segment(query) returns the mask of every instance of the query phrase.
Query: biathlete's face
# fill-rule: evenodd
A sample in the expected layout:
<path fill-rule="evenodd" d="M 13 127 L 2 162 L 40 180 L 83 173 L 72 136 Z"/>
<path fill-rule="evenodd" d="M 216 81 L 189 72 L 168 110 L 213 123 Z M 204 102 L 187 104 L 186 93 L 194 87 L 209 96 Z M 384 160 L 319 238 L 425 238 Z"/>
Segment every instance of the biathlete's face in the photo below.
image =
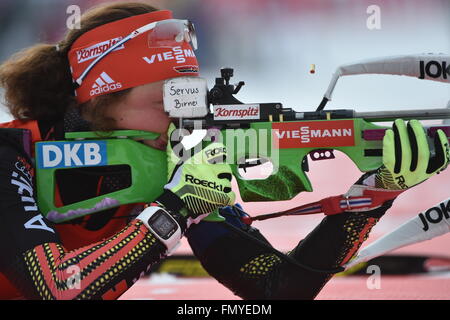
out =
<path fill-rule="evenodd" d="M 109 108 L 107 115 L 115 120 L 117 125 L 117 129 L 137 130 L 141 130 L 153 132 L 161 134 L 159 138 L 155 140 L 145 140 L 144 143 L 156 149 L 165 150 L 167 143 L 167 131 L 171 120 L 164 110 L 163 101 L 163 87 L 164 81 L 160 81 L 135 87 L 128 93 L 124 99 Z"/>

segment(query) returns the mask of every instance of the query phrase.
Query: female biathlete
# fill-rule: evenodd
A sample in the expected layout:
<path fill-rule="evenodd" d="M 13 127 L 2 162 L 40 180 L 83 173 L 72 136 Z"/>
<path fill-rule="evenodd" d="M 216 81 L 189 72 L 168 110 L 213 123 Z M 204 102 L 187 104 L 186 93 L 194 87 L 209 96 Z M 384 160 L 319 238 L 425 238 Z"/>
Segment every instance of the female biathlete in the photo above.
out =
<path fill-rule="evenodd" d="M 167 142 L 173 126 L 163 107 L 162 88 L 164 80 L 182 76 L 198 76 L 198 65 L 195 56 L 194 29 L 188 21 L 173 19 L 170 11 L 160 11 L 141 3 L 115 3 L 93 8 L 83 15 L 80 29 L 69 30 L 64 39 L 55 45 L 39 44 L 16 54 L 0 66 L 0 84 L 4 88 L 6 104 L 16 120 L 1 125 L 0 134 L 0 298 L 55 299 L 117 299 L 152 265 L 167 256 L 183 236 L 187 237 L 193 251 L 208 273 L 243 299 L 313 299 L 334 273 L 355 254 L 371 230 L 401 192 L 422 182 L 448 165 L 448 140 L 441 132 L 435 140 L 435 155 L 431 157 L 423 129 L 418 121 L 410 121 L 407 125 L 399 119 L 385 135 L 383 150 L 383 166 L 376 171 L 364 174 L 351 188 L 347 197 L 370 196 L 372 204 L 361 208 L 348 208 L 324 218 L 320 224 L 288 254 L 284 255 L 273 249 L 258 230 L 243 223 L 241 219 L 245 214 L 239 205 L 234 205 L 235 196 L 231 189 L 231 171 L 226 163 L 169 162 L 168 182 L 157 199 L 151 203 L 121 206 L 76 219 L 64 224 L 56 224 L 44 217 L 37 206 L 33 167 L 34 145 L 37 141 L 64 140 L 64 132 L 127 129 L 151 131 L 161 135 L 155 140 L 144 141 L 149 147 L 166 150 L 171 160 L 172 144 Z M 59 176 L 55 199 L 62 206 L 118 190 L 130 184 L 128 170 L 102 168 L 72 168 Z M 187 175 L 211 182 L 220 187 L 209 191 L 206 186 L 194 185 Z M 208 214 L 219 208 L 225 222 L 208 221 Z M 125 42 L 108 52 L 109 48 L 121 40 Z"/>

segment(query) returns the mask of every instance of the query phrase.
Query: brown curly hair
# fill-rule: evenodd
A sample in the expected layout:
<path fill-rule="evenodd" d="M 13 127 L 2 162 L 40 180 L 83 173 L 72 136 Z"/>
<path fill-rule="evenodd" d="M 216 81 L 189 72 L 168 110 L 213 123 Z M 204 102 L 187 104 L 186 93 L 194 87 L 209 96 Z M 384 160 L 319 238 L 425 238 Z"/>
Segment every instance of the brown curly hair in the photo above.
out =
<path fill-rule="evenodd" d="M 97 97 L 85 103 L 78 105 L 75 99 L 69 62 L 67 56 L 72 44 L 83 34 L 101 25 L 118 20 L 133 16 L 151 12 L 159 10 L 145 3 L 131 2 L 118 2 L 120 3 L 104 4 L 92 8 L 81 16 L 81 29 L 68 30 L 63 40 L 58 43 L 58 51 L 55 44 L 36 44 L 17 53 L 0 65 L 0 86 L 5 89 L 5 102 L 10 112 L 16 119 L 51 120 L 61 119 L 68 108 L 80 107 L 82 115 L 92 123 L 93 131 L 106 131 L 114 129 L 114 120 L 106 117 L 104 110 L 113 103 L 123 99 L 131 89 L 121 91 Z"/>

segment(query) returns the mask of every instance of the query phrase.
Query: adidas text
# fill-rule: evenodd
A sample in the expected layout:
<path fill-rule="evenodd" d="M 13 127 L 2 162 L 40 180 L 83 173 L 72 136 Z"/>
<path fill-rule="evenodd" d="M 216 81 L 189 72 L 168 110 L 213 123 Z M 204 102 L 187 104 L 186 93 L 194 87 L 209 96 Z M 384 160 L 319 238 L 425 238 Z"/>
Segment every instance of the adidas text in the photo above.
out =
<path fill-rule="evenodd" d="M 118 82 L 118 83 L 109 84 L 103 85 L 105 86 L 95 88 L 90 91 L 90 96 L 96 95 L 114 90 L 122 88 L 122 84 Z"/>
<path fill-rule="evenodd" d="M 437 224 L 441 222 L 444 218 L 447 220 L 450 218 L 449 214 L 450 212 L 450 200 L 446 200 L 448 201 L 440 203 L 439 208 L 438 206 L 428 209 L 425 213 L 421 213 L 418 215 L 423 225 L 423 230 L 428 232 L 429 228 L 429 223 L 433 224 Z"/>

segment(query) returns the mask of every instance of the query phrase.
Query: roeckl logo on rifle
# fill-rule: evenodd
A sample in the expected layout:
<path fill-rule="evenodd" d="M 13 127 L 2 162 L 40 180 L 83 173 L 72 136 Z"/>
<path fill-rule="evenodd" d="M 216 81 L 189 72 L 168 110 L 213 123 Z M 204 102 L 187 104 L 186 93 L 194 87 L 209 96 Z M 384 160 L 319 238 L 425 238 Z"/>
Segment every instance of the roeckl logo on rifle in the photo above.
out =
<path fill-rule="evenodd" d="M 443 218 L 448 219 L 450 218 L 449 214 L 450 212 L 450 200 L 448 200 L 445 202 L 440 203 L 439 207 L 433 207 L 429 209 L 424 213 L 421 213 L 418 215 L 420 219 L 423 224 L 423 228 L 421 228 L 425 231 L 429 231 L 429 223 L 433 224 L 437 224 L 441 222 Z"/>
<path fill-rule="evenodd" d="M 445 61 L 440 62 L 438 61 L 429 61 L 426 65 L 424 61 L 420 61 L 419 64 L 420 72 L 419 79 L 425 79 L 425 76 L 428 76 L 432 78 L 438 78 L 442 77 L 443 79 L 447 79 L 448 76 L 450 76 L 450 64 L 449 64 Z"/>
<path fill-rule="evenodd" d="M 106 72 L 102 72 L 98 78 L 95 81 L 90 92 L 90 96 L 96 95 L 118 89 L 122 88 L 122 84 L 119 82 L 114 81 Z"/>
<path fill-rule="evenodd" d="M 354 124 L 353 120 L 329 120 L 325 121 L 285 122 L 276 123 L 272 123 L 272 133 L 274 141 L 278 140 L 279 149 L 293 148 L 316 147 L 333 147 L 354 146 L 355 144 Z"/>
<path fill-rule="evenodd" d="M 223 186 L 210 181 L 198 179 L 191 175 L 186 175 L 185 178 L 185 182 L 189 182 L 195 184 L 200 185 L 213 189 L 220 191 L 223 191 Z"/>

